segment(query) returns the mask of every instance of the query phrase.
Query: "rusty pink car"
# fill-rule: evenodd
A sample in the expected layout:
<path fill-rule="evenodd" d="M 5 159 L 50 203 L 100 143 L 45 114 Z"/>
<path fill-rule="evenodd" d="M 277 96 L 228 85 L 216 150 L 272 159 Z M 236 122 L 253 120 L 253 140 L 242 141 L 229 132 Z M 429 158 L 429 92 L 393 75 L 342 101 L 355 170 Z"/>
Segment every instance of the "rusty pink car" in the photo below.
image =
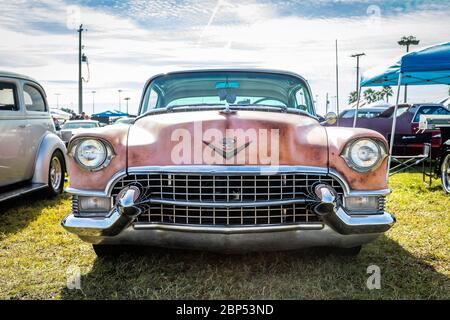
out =
<path fill-rule="evenodd" d="M 73 137 L 68 145 L 70 184 L 66 191 L 72 194 L 72 211 L 62 222 L 63 227 L 93 245 L 98 256 L 119 252 L 123 245 L 144 245 L 229 252 L 285 250 L 319 246 L 337 247 L 342 253 L 357 254 L 362 245 L 372 241 L 394 224 L 396 218 L 384 210 L 385 196 L 390 192 L 386 179 L 388 143 L 380 133 L 365 129 L 325 127 L 337 118 L 331 114 L 321 124 L 316 114 L 309 85 L 305 79 L 291 72 L 264 70 L 237 70 L 229 69 L 174 72 L 153 77 L 146 83 L 140 105 L 139 115 L 133 125 L 111 126 L 87 131 Z"/>

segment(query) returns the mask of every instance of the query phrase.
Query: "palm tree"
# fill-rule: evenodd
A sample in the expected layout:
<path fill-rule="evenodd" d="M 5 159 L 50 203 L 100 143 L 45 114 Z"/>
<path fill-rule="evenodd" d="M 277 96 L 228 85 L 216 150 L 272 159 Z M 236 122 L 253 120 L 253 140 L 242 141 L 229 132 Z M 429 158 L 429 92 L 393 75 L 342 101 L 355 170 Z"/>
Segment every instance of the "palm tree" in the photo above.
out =
<path fill-rule="evenodd" d="M 385 96 L 386 97 L 386 101 L 388 104 L 389 100 L 389 97 L 393 96 L 393 91 L 391 87 L 389 86 L 383 86 L 383 89 L 382 87 L 381 91 L 383 95 L 383 100 Z"/>
<path fill-rule="evenodd" d="M 365 100 L 369 103 L 376 101 L 375 92 L 373 89 L 369 88 L 370 89 L 366 89 L 363 93 L 363 96 Z"/>
<path fill-rule="evenodd" d="M 373 102 L 374 102 L 378 101 L 383 100 L 384 96 L 384 94 L 382 90 L 378 91 L 375 91 L 374 93 L 374 97 Z"/>
<path fill-rule="evenodd" d="M 349 104 L 351 104 L 357 101 L 358 99 L 358 95 L 357 91 L 352 91 L 349 96 Z"/>

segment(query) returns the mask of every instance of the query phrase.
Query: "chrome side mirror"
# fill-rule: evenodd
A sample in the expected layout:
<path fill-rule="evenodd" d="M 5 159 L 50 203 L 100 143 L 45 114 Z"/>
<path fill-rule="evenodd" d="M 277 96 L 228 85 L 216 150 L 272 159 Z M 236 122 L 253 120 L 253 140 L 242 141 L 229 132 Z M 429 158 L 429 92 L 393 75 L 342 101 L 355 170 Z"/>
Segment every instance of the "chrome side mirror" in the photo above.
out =
<path fill-rule="evenodd" d="M 337 121 L 337 114 L 333 112 L 328 112 L 325 117 L 325 120 L 319 123 L 322 125 L 334 125 Z"/>

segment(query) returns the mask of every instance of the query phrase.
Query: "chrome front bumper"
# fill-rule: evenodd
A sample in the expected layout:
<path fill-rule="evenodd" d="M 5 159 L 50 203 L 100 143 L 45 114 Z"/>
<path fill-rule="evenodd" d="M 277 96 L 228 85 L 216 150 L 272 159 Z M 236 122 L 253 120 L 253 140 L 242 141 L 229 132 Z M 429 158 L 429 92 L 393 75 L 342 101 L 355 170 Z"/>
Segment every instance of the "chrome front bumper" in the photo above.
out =
<path fill-rule="evenodd" d="M 62 226 L 67 230 L 77 235 L 84 241 L 97 244 L 131 244 L 219 251 L 229 252 L 285 250 L 319 246 L 351 247 L 367 243 L 374 240 L 379 234 L 388 230 L 395 222 L 395 217 L 388 213 L 368 215 L 349 215 L 336 203 L 334 198 L 325 192 L 321 197 L 317 212 L 321 217 L 322 222 L 278 225 L 250 226 L 205 226 L 146 223 L 135 223 L 135 217 L 140 213 L 139 208 L 134 206 L 132 201 L 133 195 L 127 193 L 108 217 L 102 218 L 77 217 L 72 214 L 68 215 L 62 222 Z"/>

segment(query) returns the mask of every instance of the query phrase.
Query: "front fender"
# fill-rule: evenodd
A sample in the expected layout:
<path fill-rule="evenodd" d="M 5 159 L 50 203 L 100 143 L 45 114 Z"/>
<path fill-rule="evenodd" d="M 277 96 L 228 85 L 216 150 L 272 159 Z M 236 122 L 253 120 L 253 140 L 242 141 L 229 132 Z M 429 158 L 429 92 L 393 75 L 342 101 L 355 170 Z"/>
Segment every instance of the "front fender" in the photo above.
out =
<path fill-rule="evenodd" d="M 66 169 L 68 164 L 67 157 L 67 151 L 64 143 L 56 134 L 48 132 L 41 141 L 36 155 L 34 172 L 32 180 L 32 183 L 41 183 L 48 184 L 49 166 L 51 157 L 54 152 L 59 149 L 63 153 Z"/>

